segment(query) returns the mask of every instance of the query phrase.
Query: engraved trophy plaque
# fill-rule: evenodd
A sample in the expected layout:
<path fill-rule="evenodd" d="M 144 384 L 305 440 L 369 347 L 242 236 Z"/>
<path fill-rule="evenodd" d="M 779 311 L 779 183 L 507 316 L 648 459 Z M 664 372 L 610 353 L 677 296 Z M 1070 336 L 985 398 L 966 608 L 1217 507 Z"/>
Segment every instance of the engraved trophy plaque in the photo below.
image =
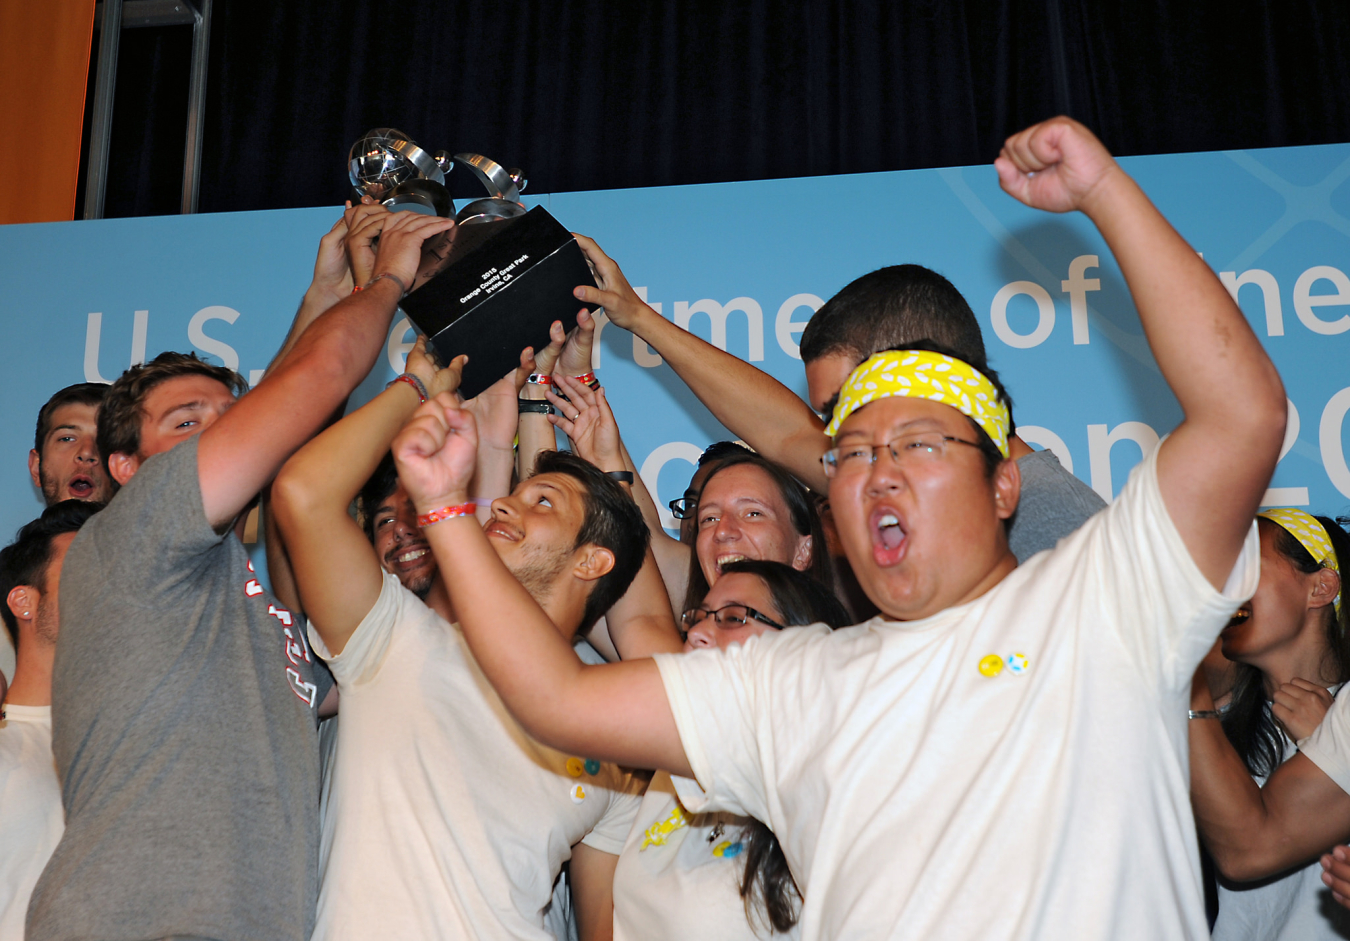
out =
<path fill-rule="evenodd" d="M 547 346 L 549 325 L 557 319 L 570 331 L 583 305 L 571 293 L 578 284 L 596 285 L 587 262 L 571 233 L 540 206 L 527 210 L 519 201 L 527 181 L 520 170 L 509 170 L 481 154 L 459 153 L 452 160 L 445 151 L 429 154 L 396 129 L 372 129 L 353 146 L 349 160 L 349 175 L 356 193 L 373 197 L 394 211 L 409 210 L 456 218 L 457 226 L 424 246 L 422 261 L 410 293 L 399 305 L 416 328 L 427 337 L 444 363 L 461 354 L 469 355 L 459 391 L 467 398 L 477 394 L 517 367 L 521 349 Z M 455 165 L 469 171 L 487 192 L 456 211 L 445 182 Z"/>

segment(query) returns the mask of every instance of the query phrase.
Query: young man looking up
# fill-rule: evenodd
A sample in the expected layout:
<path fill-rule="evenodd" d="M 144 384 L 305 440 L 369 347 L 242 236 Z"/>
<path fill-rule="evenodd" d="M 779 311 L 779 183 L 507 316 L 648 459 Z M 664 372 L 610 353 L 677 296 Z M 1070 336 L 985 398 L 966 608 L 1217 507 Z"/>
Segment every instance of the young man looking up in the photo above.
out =
<path fill-rule="evenodd" d="M 18 650 L 18 669 L 0 710 L 0 848 L 0 938 L 22 938 L 30 893 L 64 829 L 60 790 L 51 749 L 51 668 L 59 625 L 58 591 L 64 557 L 78 529 L 103 505 L 74 499 L 57 503 L 21 529 L 14 542 L 0 552 L 0 615 Z"/>
<path fill-rule="evenodd" d="M 819 494 L 827 490 L 819 458 L 831 446 L 818 414 L 828 416 L 844 381 L 856 366 L 875 352 L 933 339 L 965 361 L 983 370 L 987 362 L 979 324 L 964 297 L 945 277 L 919 265 L 890 266 L 862 276 L 843 288 L 813 315 L 802 334 L 800 348 L 810 394 L 810 406 L 772 376 L 667 321 L 638 297 L 615 264 L 588 238 L 578 238 L 592 264 L 600 287 L 577 287 L 577 298 L 604 306 L 610 322 L 632 331 L 655 349 L 718 420 L 762 455 L 783 465 Z M 1009 543 L 1020 562 L 1053 546 L 1106 504 L 1092 489 L 1062 467 L 1051 451 L 1035 451 L 1014 434 L 1010 439 L 1011 457 L 1018 461 L 1022 479 L 1022 500 L 1010 526 Z"/>
<path fill-rule="evenodd" d="M 314 279 L 282 355 L 253 392 L 232 372 L 180 354 L 165 354 L 124 374 L 112 387 L 99 415 L 99 451 L 121 490 L 71 545 L 62 600 L 65 617 L 53 672 L 53 747 L 62 782 L 67 829 L 31 897 L 27 937 L 32 940 L 189 937 L 307 941 L 311 933 L 317 885 L 319 773 L 315 718 L 331 682 L 305 644 L 303 625 L 262 588 L 234 531 L 244 512 L 286 459 L 320 427 L 367 374 L 383 345 L 396 304 L 414 275 L 423 240 L 453 223 L 405 212 L 384 227 L 373 279 L 354 295 L 343 244 L 347 223 L 341 219 L 321 242 Z"/>
<path fill-rule="evenodd" d="M 101 462 L 96 442 L 98 410 L 109 388 L 101 383 L 80 383 L 60 389 L 41 408 L 37 418 L 34 446 L 29 455 L 28 466 L 33 483 L 40 489 L 47 506 L 69 499 L 107 502 L 112 494 L 112 485 Z"/>
<path fill-rule="evenodd" d="M 1187 783 L 1187 707 L 1191 675 L 1234 609 L 1255 587 L 1259 554 L 1252 518 L 1284 436 L 1285 395 L 1274 367 L 1222 285 L 1085 127 L 1060 117 L 1010 137 L 996 163 L 1002 188 L 1030 206 L 1055 211 L 1081 210 L 1096 223 L 1126 274 L 1156 360 L 1185 412 L 1183 422 L 1136 471 L 1119 499 L 1058 546 L 1018 567 L 1003 529 L 1018 499 L 1019 467 L 1009 457 L 1007 404 L 991 377 L 954 358 L 923 350 L 878 354 L 853 372 L 831 419 L 830 498 L 839 534 L 853 569 L 884 617 L 836 632 L 820 626 L 764 635 L 727 650 L 592 667 L 578 665 L 471 526 L 451 519 L 427 532 L 466 637 L 485 674 L 529 732 L 557 747 L 696 778 L 679 786 L 687 809 L 753 815 L 776 832 L 803 897 L 802 938 L 1204 938 L 1207 932 Z M 404 482 L 420 509 L 460 498 L 470 473 L 476 436 L 472 418 L 444 399 L 424 407 L 392 447 Z"/>
<path fill-rule="evenodd" d="M 544 917 L 560 867 L 568 860 L 581 937 L 610 937 L 613 869 L 639 804 L 631 778 L 616 767 L 548 749 L 529 739 L 484 680 L 455 624 L 455 604 L 426 549 L 425 534 L 439 524 L 420 519 L 397 480 L 391 493 L 371 482 L 362 501 L 370 529 L 364 534 L 346 510 L 421 399 L 412 384 L 398 383 L 315 438 L 288 462 L 273 487 L 273 513 L 282 531 L 317 653 L 329 663 L 343 697 L 336 766 L 324 827 L 316 939 L 509 937 L 548 940 Z M 496 495 L 487 518 L 488 539 L 512 575 L 548 613 L 555 637 L 568 642 L 632 588 L 655 597 L 650 606 L 667 619 L 672 647 L 676 637 L 638 509 L 620 484 L 575 455 L 543 452 L 534 475 L 508 494 L 519 385 L 534 368 L 528 356 L 518 376 L 508 376 L 470 403 L 486 432 L 474 472 L 477 501 Z M 432 396 L 457 386 L 460 363 L 434 371 L 419 341 L 407 364 Z M 610 617 L 615 642 L 625 652 L 624 617 Z M 468 499 L 458 511 L 473 517 L 476 504 Z"/>

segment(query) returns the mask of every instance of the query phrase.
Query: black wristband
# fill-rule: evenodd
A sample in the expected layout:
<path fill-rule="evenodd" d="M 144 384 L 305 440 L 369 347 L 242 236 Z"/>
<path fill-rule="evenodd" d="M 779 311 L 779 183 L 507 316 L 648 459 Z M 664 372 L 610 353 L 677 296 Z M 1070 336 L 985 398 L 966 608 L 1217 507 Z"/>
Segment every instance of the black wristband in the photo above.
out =
<path fill-rule="evenodd" d="M 550 403 L 544 400 L 536 400 L 532 399 L 518 398 L 518 413 L 523 414 L 530 413 L 543 414 L 547 415 L 552 413 L 552 407 Z"/>
<path fill-rule="evenodd" d="M 630 485 L 634 485 L 634 475 L 632 471 L 623 470 L 621 471 L 614 471 L 606 472 L 608 476 L 621 483 L 625 483 Z"/>

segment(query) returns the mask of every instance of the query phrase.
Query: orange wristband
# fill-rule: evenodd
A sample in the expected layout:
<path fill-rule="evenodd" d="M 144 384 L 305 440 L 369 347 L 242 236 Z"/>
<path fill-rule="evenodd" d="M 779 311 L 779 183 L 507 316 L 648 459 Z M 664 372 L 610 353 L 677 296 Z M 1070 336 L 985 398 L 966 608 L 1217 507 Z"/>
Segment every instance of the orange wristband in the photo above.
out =
<path fill-rule="evenodd" d="M 446 506 L 418 516 L 416 522 L 419 527 L 425 527 L 444 520 L 457 517 L 474 515 L 478 506 L 471 502 L 463 504 Z"/>

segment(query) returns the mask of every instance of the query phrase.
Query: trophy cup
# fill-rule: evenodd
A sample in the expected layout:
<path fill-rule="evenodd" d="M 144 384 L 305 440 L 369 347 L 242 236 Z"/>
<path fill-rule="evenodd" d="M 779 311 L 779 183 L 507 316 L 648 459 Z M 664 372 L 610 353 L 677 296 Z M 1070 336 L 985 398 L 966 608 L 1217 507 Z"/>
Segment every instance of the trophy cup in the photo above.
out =
<path fill-rule="evenodd" d="M 373 129 L 354 144 L 349 157 L 349 175 L 356 193 L 373 197 L 394 211 L 405 210 L 456 218 L 457 226 L 427 243 L 411 291 L 399 305 L 412 324 L 429 339 L 443 363 L 464 352 L 470 356 L 459 389 L 466 398 L 477 394 L 516 367 L 522 348 L 547 346 L 549 326 L 558 319 L 571 331 L 581 305 L 571 293 L 578 284 L 596 285 L 588 264 L 572 234 L 539 205 L 527 211 L 518 199 L 526 184 L 523 173 L 477 154 L 428 153 L 395 128 Z M 488 193 L 456 211 L 444 178 L 457 165 L 470 171 Z"/>

